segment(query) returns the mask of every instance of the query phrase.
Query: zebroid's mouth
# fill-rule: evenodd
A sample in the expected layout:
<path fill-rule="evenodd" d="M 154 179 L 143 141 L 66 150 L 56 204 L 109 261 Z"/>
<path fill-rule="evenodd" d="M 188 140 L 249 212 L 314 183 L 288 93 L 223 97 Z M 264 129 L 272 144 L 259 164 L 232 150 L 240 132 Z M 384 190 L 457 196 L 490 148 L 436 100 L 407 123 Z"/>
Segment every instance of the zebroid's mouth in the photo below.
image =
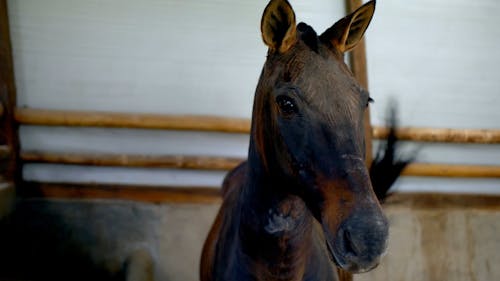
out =
<path fill-rule="evenodd" d="M 342 267 L 341 263 L 337 260 L 337 258 L 333 250 L 333 248 L 328 239 L 325 239 L 325 242 L 327 246 L 327 250 L 329 254 L 330 260 L 334 262 L 335 265 L 341 268 L 343 268 Z"/>

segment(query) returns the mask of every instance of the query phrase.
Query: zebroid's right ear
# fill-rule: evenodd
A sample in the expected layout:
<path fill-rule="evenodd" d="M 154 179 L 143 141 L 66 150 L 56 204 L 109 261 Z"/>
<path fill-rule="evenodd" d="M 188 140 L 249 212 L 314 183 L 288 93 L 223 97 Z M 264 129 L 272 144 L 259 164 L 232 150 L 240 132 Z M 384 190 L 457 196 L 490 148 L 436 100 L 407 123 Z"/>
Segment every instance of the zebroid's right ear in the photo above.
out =
<path fill-rule="evenodd" d="M 368 2 L 349 15 L 336 22 L 333 26 L 329 28 L 320 36 L 320 40 L 339 51 L 340 53 L 344 53 L 355 47 L 362 38 L 373 16 L 375 8 L 376 1 L 374 0 Z"/>

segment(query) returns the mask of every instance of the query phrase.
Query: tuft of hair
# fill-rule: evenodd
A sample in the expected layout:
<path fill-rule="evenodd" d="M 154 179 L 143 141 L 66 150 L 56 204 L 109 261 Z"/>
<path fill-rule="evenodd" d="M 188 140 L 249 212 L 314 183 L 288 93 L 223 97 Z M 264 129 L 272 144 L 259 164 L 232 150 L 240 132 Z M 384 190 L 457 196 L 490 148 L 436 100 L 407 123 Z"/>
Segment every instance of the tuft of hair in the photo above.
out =
<path fill-rule="evenodd" d="M 389 131 L 387 140 L 381 142 L 379 146 L 375 157 L 370 168 L 370 176 L 373 188 L 376 195 L 380 202 L 383 202 L 389 194 L 389 190 L 399 177 L 406 166 L 415 160 L 417 153 L 416 151 L 405 154 L 401 153 L 401 143 L 396 134 L 396 130 L 398 126 L 398 121 L 396 105 L 393 102 L 389 107 L 388 125 Z"/>
<path fill-rule="evenodd" d="M 300 36 L 304 43 L 313 51 L 317 53 L 319 52 L 318 50 L 318 46 L 319 40 L 317 34 L 312 27 L 303 22 L 300 22 L 297 26 L 297 30 L 300 31 Z"/>

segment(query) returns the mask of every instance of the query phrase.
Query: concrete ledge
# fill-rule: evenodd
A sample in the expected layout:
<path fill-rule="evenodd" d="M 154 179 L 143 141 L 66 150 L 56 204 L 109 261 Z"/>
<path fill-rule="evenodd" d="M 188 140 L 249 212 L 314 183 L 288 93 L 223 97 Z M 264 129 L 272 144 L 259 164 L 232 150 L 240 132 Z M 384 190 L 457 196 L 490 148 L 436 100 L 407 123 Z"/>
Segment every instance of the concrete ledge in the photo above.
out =
<path fill-rule="evenodd" d="M 396 194 L 388 199 L 384 209 L 390 223 L 389 247 L 387 254 L 376 269 L 367 273 L 353 276 L 355 281 L 371 281 L 394 280 L 417 281 L 451 280 L 455 281 L 488 280 L 500 280 L 500 268 L 494 265 L 500 264 L 500 196 L 440 194 Z"/>

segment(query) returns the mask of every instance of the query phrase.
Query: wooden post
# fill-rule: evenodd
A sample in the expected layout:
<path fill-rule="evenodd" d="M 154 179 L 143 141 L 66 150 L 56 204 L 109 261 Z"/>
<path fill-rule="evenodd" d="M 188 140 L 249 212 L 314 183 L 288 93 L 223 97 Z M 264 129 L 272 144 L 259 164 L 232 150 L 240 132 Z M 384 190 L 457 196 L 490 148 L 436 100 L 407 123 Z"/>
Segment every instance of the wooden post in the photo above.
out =
<path fill-rule="evenodd" d="M 365 41 L 363 38 L 357 45 L 350 53 L 349 60 L 351 70 L 355 77 L 363 88 L 368 89 L 368 79 L 366 59 L 366 50 Z M 372 151 L 372 131 L 370 117 L 370 112 L 368 107 L 364 115 L 365 136 L 366 160 L 367 166 L 370 166 L 373 158 Z M 362 0 L 346 0 L 346 10 L 348 14 L 354 11 L 362 5 Z"/>
<path fill-rule="evenodd" d="M 350 66 L 353 73 L 355 77 L 362 86 L 366 89 L 368 89 L 368 80 L 366 60 L 366 50 L 365 41 L 366 40 L 362 39 L 355 48 L 351 51 L 349 59 Z M 367 166 L 371 165 L 372 159 L 372 132 L 371 125 L 369 108 L 367 108 L 364 118 L 365 134 L 366 160 Z M 361 6 L 362 2 L 361 0 L 346 0 L 346 7 L 347 13 L 351 13 L 359 7 Z"/>
<path fill-rule="evenodd" d="M 352 72 L 354 76 L 364 89 L 368 89 L 368 81 L 366 63 L 366 52 L 365 41 L 363 38 L 358 44 L 351 52 L 349 58 L 350 67 Z M 368 167 L 371 165 L 373 156 L 372 153 L 372 133 L 370 117 L 369 108 L 367 108 L 364 116 L 365 138 L 366 159 L 365 161 Z M 362 5 L 362 0 L 346 0 L 346 10 L 348 14 L 352 12 Z M 340 272 L 339 276 L 341 281 L 353 281 L 353 275 L 348 272 Z"/>
<path fill-rule="evenodd" d="M 7 0 L 0 0 L 0 102 L 4 111 L 0 119 L 0 126 L 3 133 L 0 137 L 0 145 L 7 145 L 8 156 L 1 172 L 4 176 L 6 180 L 15 184 L 21 179 L 21 171 L 18 162 L 19 145 L 18 138 L 18 127 L 14 120 L 14 111 L 16 104 L 16 94 L 13 64 L 12 50 L 10 38 L 10 33 L 8 17 Z"/>

